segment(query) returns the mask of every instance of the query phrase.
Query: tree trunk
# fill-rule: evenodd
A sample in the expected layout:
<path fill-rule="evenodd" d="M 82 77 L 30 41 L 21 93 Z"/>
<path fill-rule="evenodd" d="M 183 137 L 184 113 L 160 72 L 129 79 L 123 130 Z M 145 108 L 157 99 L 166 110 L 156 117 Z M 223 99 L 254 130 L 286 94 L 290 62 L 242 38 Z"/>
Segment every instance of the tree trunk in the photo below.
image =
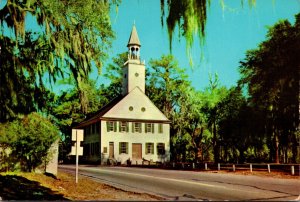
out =
<path fill-rule="evenodd" d="M 214 162 L 217 163 L 219 162 L 219 151 L 217 139 L 217 135 L 216 124 L 214 120 L 213 127 L 213 141 L 214 157 Z"/>
<path fill-rule="evenodd" d="M 279 164 L 279 142 L 278 135 L 279 134 L 275 133 L 275 163 Z"/>

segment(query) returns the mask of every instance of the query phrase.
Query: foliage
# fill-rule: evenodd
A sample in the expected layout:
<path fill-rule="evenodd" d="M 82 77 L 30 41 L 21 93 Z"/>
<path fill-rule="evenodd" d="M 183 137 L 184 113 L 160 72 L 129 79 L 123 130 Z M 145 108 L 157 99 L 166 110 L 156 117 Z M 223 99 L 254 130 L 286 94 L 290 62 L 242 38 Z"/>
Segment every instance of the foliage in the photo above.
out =
<path fill-rule="evenodd" d="M 1 124 L 0 129 L 0 137 L 1 147 L 9 149 L 1 152 L 8 153 L 12 158 L 10 160 L 15 159 L 14 165 L 20 164 L 22 170 L 32 171 L 44 161 L 46 160 L 48 154 L 48 150 L 54 141 L 58 139 L 59 130 L 47 119 L 37 113 L 31 113 L 23 118 L 14 120 L 14 121 L 3 124 Z M 12 166 L 8 169 L 14 169 Z M 8 159 L 0 159 L 3 161 Z"/>
<path fill-rule="evenodd" d="M 109 11 L 112 4 L 117 4 L 117 1 L 110 2 L 103 0 L 98 1 L 88 0 L 82 1 L 72 0 L 68 1 L 58 0 L 25 0 L 8 0 L 0 11 L 0 26 L 5 32 L 0 35 L 1 52 L 0 56 L 1 64 L 1 73 L 4 82 L 1 85 L 1 99 L 3 94 L 5 99 L 1 100 L 4 109 L 1 114 L 1 122 L 16 117 L 19 108 L 24 108 L 21 113 L 28 113 L 37 109 L 29 104 L 36 102 L 33 98 L 36 91 L 44 92 L 44 80 L 47 75 L 50 81 L 54 81 L 58 78 L 71 75 L 76 82 L 77 87 L 80 91 L 80 98 L 83 111 L 87 109 L 88 102 L 86 92 L 83 87 L 87 82 L 92 63 L 94 62 L 100 73 L 102 61 L 107 57 L 106 50 L 110 47 L 113 34 L 110 24 Z M 37 24 L 32 30 L 27 28 L 24 25 L 30 21 Z M 24 92 L 21 91 L 26 91 L 27 96 L 23 96 Z M 15 101 L 21 99 L 20 104 Z M 13 83 L 12 79 L 18 81 Z M 25 99 L 30 101 L 25 103 Z M 8 32 L 12 31 L 13 35 Z M 3 92 L 8 89 L 8 92 Z"/>
<path fill-rule="evenodd" d="M 247 52 L 245 60 L 241 62 L 240 70 L 242 75 L 240 82 L 240 86 L 246 86 L 250 97 L 250 103 L 259 111 L 263 114 L 263 123 L 265 127 L 264 133 L 268 138 L 268 143 L 271 153 L 271 161 L 279 162 L 279 152 L 286 157 L 282 160 L 287 162 L 289 148 L 292 148 L 293 157 L 291 161 L 295 162 L 297 155 L 297 145 L 300 140 L 296 132 L 299 125 L 299 73 L 300 65 L 299 61 L 300 49 L 300 14 L 297 14 L 295 25 L 291 25 L 287 20 L 281 21 L 277 23 L 269 29 L 266 41 L 262 42 L 256 50 L 252 50 Z"/>
<path fill-rule="evenodd" d="M 122 79 L 123 71 L 123 67 L 128 58 L 128 54 L 129 53 L 126 52 L 119 54 L 118 53 L 117 57 L 112 58 L 112 63 L 108 64 L 107 69 L 106 67 L 106 72 L 104 75 L 105 78 L 109 79 L 111 83 L 106 88 L 106 86 L 102 84 L 100 88 L 100 95 L 102 99 L 102 105 L 106 104 L 113 99 L 121 95 L 122 93 L 122 87 L 123 77 Z"/>
<path fill-rule="evenodd" d="M 93 115 L 101 108 L 102 104 L 101 102 L 102 98 L 100 94 L 100 90 L 96 86 L 96 82 L 90 79 L 89 82 L 85 84 L 82 89 L 86 92 L 87 97 L 88 101 L 87 109 L 83 110 L 82 107 L 80 97 L 80 90 L 74 87 L 74 88 L 64 92 L 60 95 L 55 98 L 52 102 L 48 104 L 48 111 L 56 125 L 60 129 L 63 140 L 61 147 L 63 147 L 60 154 L 60 158 L 65 158 L 70 151 L 71 147 L 71 131 L 74 126 L 82 121 L 87 118 Z"/>
<path fill-rule="evenodd" d="M 190 63 L 192 66 L 191 51 L 192 47 L 194 43 L 194 38 L 196 35 L 199 39 L 200 45 L 201 48 L 203 46 L 205 39 L 205 30 L 207 18 L 207 11 L 210 4 L 210 0 L 190 0 L 186 1 L 170 0 L 160 0 L 161 8 L 161 22 L 163 26 L 165 21 L 166 21 L 169 37 L 169 42 L 170 50 L 172 50 L 172 45 L 173 35 L 176 29 L 177 25 L 179 29 L 179 37 L 184 36 L 186 40 L 186 50 L 187 54 L 190 59 Z M 251 8 L 256 2 L 256 0 L 247 0 Z M 224 10 L 225 5 L 224 0 L 221 0 L 220 3 Z M 245 0 L 240 0 L 242 7 Z M 165 10 L 167 10 L 167 17 L 165 17 Z"/>

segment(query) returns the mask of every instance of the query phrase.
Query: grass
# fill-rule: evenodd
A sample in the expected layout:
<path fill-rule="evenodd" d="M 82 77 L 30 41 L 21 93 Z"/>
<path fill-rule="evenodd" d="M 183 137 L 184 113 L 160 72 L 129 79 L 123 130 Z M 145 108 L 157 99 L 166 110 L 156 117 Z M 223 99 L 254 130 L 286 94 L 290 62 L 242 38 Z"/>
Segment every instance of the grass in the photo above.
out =
<path fill-rule="evenodd" d="M 0 197 L 4 200 L 137 200 L 141 201 L 158 200 L 164 200 L 161 198 L 147 194 L 136 193 L 134 192 L 129 192 L 122 190 L 97 182 L 91 180 L 85 177 L 79 177 L 79 184 L 75 183 L 74 175 L 63 172 L 59 172 L 56 179 L 47 175 L 35 173 L 0 173 Z"/>

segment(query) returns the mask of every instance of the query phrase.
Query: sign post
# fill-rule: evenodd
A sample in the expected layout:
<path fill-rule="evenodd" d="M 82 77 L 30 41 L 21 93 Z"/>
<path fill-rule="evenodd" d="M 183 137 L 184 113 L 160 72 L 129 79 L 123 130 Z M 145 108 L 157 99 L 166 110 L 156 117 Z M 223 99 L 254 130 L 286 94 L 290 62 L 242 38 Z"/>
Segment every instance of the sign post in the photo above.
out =
<path fill-rule="evenodd" d="M 78 167 L 79 155 L 83 155 L 83 147 L 80 146 L 80 142 L 83 141 L 84 131 L 81 129 L 72 129 L 72 141 L 76 142 L 75 143 L 73 147 L 72 145 L 71 151 L 71 155 L 76 155 L 76 183 L 78 183 Z"/>

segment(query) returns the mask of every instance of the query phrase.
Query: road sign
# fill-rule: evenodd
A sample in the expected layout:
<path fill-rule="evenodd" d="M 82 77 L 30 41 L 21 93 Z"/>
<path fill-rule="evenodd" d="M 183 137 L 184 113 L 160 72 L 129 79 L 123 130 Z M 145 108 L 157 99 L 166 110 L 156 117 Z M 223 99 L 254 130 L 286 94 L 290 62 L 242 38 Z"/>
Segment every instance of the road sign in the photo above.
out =
<path fill-rule="evenodd" d="M 78 183 L 78 157 L 79 155 L 83 155 L 83 147 L 80 146 L 80 142 L 83 141 L 84 137 L 84 131 L 81 129 L 72 129 L 72 141 L 75 141 L 75 145 L 71 147 L 71 155 L 76 155 L 76 183 Z"/>

